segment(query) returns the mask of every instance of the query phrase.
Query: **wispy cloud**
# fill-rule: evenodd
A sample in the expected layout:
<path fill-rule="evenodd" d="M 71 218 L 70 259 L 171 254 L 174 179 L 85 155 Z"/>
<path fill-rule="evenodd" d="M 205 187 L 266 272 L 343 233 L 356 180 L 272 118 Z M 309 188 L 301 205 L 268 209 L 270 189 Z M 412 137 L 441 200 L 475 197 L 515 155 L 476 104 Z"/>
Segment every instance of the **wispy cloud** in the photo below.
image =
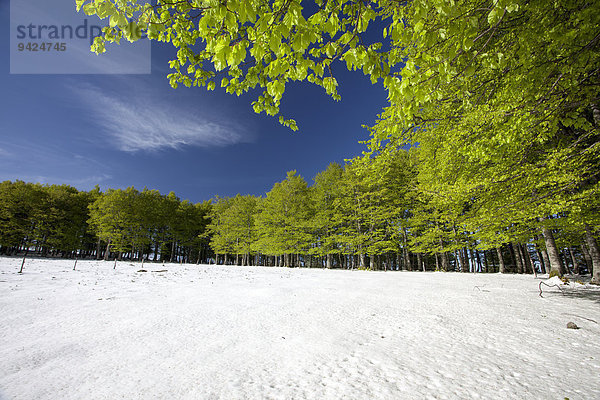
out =
<path fill-rule="evenodd" d="M 78 87 L 77 92 L 81 95 L 95 121 L 99 125 L 112 137 L 114 145 L 120 150 L 128 152 L 147 151 L 155 151 L 163 149 L 177 149 L 187 146 L 212 147 L 221 147 L 244 142 L 248 142 L 248 137 L 242 134 L 240 127 L 236 127 L 233 123 L 211 120 L 205 116 L 194 113 L 185 107 L 179 107 L 160 100 L 160 96 L 135 94 L 133 89 L 120 94 L 104 91 L 94 86 L 89 86 L 82 89 Z"/>

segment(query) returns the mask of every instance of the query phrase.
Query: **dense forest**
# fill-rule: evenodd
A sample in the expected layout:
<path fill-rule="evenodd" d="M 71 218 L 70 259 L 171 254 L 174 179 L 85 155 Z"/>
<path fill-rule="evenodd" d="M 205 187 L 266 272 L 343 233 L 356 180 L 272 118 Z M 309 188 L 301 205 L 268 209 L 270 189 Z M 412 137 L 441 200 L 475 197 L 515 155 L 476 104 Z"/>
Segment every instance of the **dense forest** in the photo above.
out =
<path fill-rule="evenodd" d="M 178 55 L 171 63 L 170 84 L 214 88 L 219 85 L 230 94 L 260 93 L 252 105 L 255 111 L 278 117 L 281 124 L 297 130 L 296 121 L 280 115 L 280 105 L 287 85 L 305 80 L 324 89 L 334 99 L 339 99 L 336 69 L 358 70 L 386 89 L 389 103 L 372 127 L 364 155 L 341 165 L 332 164 L 310 184 L 292 171 L 263 197 L 241 196 L 195 205 L 151 191 L 114 190 L 79 193 L 73 188 L 3 183 L 0 243 L 5 254 L 33 247 L 44 254 L 79 250 L 98 257 L 145 257 L 184 261 L 216 259 L 220 263 L 386 269 L 528 272 L 544 271 L 561 275 L 570 272 L 591 272 L 600 281 L 600 61 L 600 3 L 578 0 L 566 2 L 512 0 L 326 1 L 321 2 L 259 0 L 216 2 L 162 0 L 153 5 L 105 0 L 76 0 L 77 7 L 87 14 L 110 19 L 110 25 L 91 47 L 95 52 L 106 52 L 105 43 L 146 38 L 173 44 Z"/>
<path fill-rule="evenodd" d="M 333 163 L 315 177 L 311 186 L 293 170 L 285 179 L 276 183 L 265 196 L 239 195 L 196 204 L 181 200 L 173 193 L 164 196 L 155 190 L 109 189 L 103 193 L 97 188 L 86 193 L 72 187 L 7 181 L 0 184 L 0 252 L 7 255 L 34 251 L 44 256 L 226 264 L 370 269 L 375 270 L 429 270 L 475 272 L 531 273 L 556 271 L 559 275 L 570 273 L 586 274 L 594 271 L 598 261 L 597 229 L 577 219 L 586 211 L 589 218 L 597 218 L 597 202 L 575 214 L 566 207 L 551 214 L 537 212 L 544 207 L 557 207 L 557 196 L 531 197 L 506 191 L 467 198 L 453 198 L 436 195 L 433 185 L 451 186 L 458 176 L 453 172 L 447 182 L 431 177 L 433 167 L 429 161 L 429 147 L 422 145 L 381 157 L 362 156 L 342 165 Z M 515 194 L 520 202 L 515 207 Z"/>
<path fill-rule="evenodd" d="M 32 252 L 48 257 L 145 260 L 179 262 L 197 262 L 210 256 L 207 240 L 199 236 L 206 230 L 206 217 L 212 207 L 209 202 L 193 204 L 188 201 L 182 201 L 172 193 L 161 195 L 158 191 L 145 189 L 141 192 L 131 187 L 124 190 L 109 189 L 103 193 L 97 188 L 87 192 L 65 185 L 46 185 L 5 181 L 0 184 L 0 254 L 13 255 Z"/>

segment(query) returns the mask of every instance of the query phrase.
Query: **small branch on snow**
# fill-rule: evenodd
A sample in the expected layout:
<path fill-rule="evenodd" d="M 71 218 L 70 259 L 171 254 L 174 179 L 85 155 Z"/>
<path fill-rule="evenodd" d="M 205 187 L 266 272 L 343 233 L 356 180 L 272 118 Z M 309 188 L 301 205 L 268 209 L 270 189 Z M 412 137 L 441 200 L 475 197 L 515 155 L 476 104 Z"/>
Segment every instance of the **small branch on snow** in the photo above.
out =
<path fill-rule="evenodd" d="M 598 322 L 592 319 L 591 319 L 574 314 L 568 313 L 562 313 L 562 315 L 568 315 L 573 316 L 584 319 L 591 322 L 598 324 Z"/>
<path fill-rule="evenodd" d="M 563 289 L 558 285 L 557 284 L 551 285 L 546 284 L 545 282 L 541 281 L 539 284 L 539 289 L 540 291 L 539 296 L 543 298 L 544 298 L 542 295 L 542 284 L 543 284 L 549 287 L 555 287 L 559 288 L 559 289 L 563 295 L 565 294 Z"/>

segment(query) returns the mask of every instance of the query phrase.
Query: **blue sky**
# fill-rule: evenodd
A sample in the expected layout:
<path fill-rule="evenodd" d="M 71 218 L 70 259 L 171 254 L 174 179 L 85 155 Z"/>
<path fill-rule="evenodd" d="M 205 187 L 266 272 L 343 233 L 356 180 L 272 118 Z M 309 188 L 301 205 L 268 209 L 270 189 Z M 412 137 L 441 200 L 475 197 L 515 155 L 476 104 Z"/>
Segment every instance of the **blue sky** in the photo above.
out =
<path fill-rule="evenodd" d="M 309 182 L 332 161 L 339 162 L 360 154 L 366 148 L 358 141 L 368 139 L 368 131 L 360 126 L 374 123 L 376 116 L 386 104 L 386 95 L 381 85 L 374 85 L 360 72 L 347 72 L 343 64 L 338 65 L 336 75 L 343 101 L 335 102 L 319 88 L 306 83 L 294 83 L 287 86 L 281 109 L 283 114 L 295 118 L 301 130 L 293 132 L 279 124 L 275 118 L 255 114 L 250 104 L 254 99 L 253 95 L 232 96 L 219 89 L 209 92 L 202 88 L 171 88 L 166 77 L 169 72 L 167 63 L 175 54 L 171 46 L 152 43 L 152 73 L 148 75 L 89 75 L 9 74 L 10 21 L 9 2 L 1 1 L 0 8 L 3 29 L 0 51 L 5 55 L 0 76 L 0 179 L 58 184 L 67 183 L 85 191 L 97 184 L 103 189 L 129 187 L 157 189 L 164 193 L 174 191 L 180 198 L 198 202 L 217 196 L 232 196 L 238 193 L 263 195 L 290 170 L 297 170 Z"/>

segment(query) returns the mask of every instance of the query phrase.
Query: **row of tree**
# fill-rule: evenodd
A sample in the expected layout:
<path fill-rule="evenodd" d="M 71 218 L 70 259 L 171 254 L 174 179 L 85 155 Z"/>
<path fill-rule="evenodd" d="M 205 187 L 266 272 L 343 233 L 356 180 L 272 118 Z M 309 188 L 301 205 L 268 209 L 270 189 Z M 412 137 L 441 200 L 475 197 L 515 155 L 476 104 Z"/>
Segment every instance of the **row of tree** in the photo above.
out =
<path fill-rule="evenodd" d="M 109 189 L 103 193 L 97 188 L 87 192 L 65 185 L 46 185 L 5 181 L 0 184 L 0 254 L 11 255 L 19 253 L 36 252 L 43 256 L 108 258 L 162 261 L 200 262 L 211 256 L 207 239 L 200 237 L 207 223 L 206 216 L 212 207 L 209 202 L 194 204 L 186 200 L 182 201 L 173 194 L 163 195 L 157 191 L 145 189 L 141 192 L 131 187 L 124 190 Z"/>
<path fill-rule="evenodd" d="M 316 176 L 312 187 L 294 171 L 288 173 L 286 179 L 275 184 L 265 197 L 243 196 L 215 199 L 206 234 L 220 264 L 338 267 L 347 268 L 383 269 L 534 273 L 555 271 L 556 274 L 597 272 L 600 261 L 596 236 L 573 221 L 573 216 L 565 212 L 517 221 L 512 211 L 503 216 L 477 211 L 496 204 L 481 205 L 482 199 L 472 199 L 460 204 L 431 192 L 427 182 L 419 181 L 420 176 L 429 172 L 430 164 L 420 158 L 424 148 L 418 147 L 381 157 L 356 159 L 344 166 L 334 163 Z M 506 193 L 502 204 L 511 199 L 510 193 Z M 490 217 L 496 222 L 491 226 Z"/>
<path fill-rule="evenodd" d="M 506 214 L 498 215 L 498 208 L 507 210 L 513 198 L 509 191 L 489 197 L 472 197 L 461 202 L 450 196 L 441 196 L 427 178 L 435 168 L 423 154 L 429 150 L 428 146 L 420 146 L 375 157 L 363 156 L 343 166 L 333 163 L 316 176 L 312 187 L 293 170 L 263 197 L 246 195 L 195 204 L 181 200 L 173 193 L 164 196 L 155 190 L 134 189 L 81 192 L 69 186 L 45 185 L 8 181 L 0 183 L 0 254 L 35 251 L 44 256 L 84 257 L 181 262 L 215 262 L 223 264 L 296 266 L 383 269 L 534 273 L 555 271 L 559 274 L 598 271 L 599 253 L 594 227 L 576 221 L 572 213 L 535 214 L 535 208 L 509 210 Z M 451 181 L 442 182 L 438 176 L 433 182 L 447 189 Z M 556 206 L 556 196 L 546 198 L 547 206 Z M 592 204 L 586 211 L 590 216 L 597 207 Z M 449 175 L 455 180 L 458 176 L 455 172 Z"/>

